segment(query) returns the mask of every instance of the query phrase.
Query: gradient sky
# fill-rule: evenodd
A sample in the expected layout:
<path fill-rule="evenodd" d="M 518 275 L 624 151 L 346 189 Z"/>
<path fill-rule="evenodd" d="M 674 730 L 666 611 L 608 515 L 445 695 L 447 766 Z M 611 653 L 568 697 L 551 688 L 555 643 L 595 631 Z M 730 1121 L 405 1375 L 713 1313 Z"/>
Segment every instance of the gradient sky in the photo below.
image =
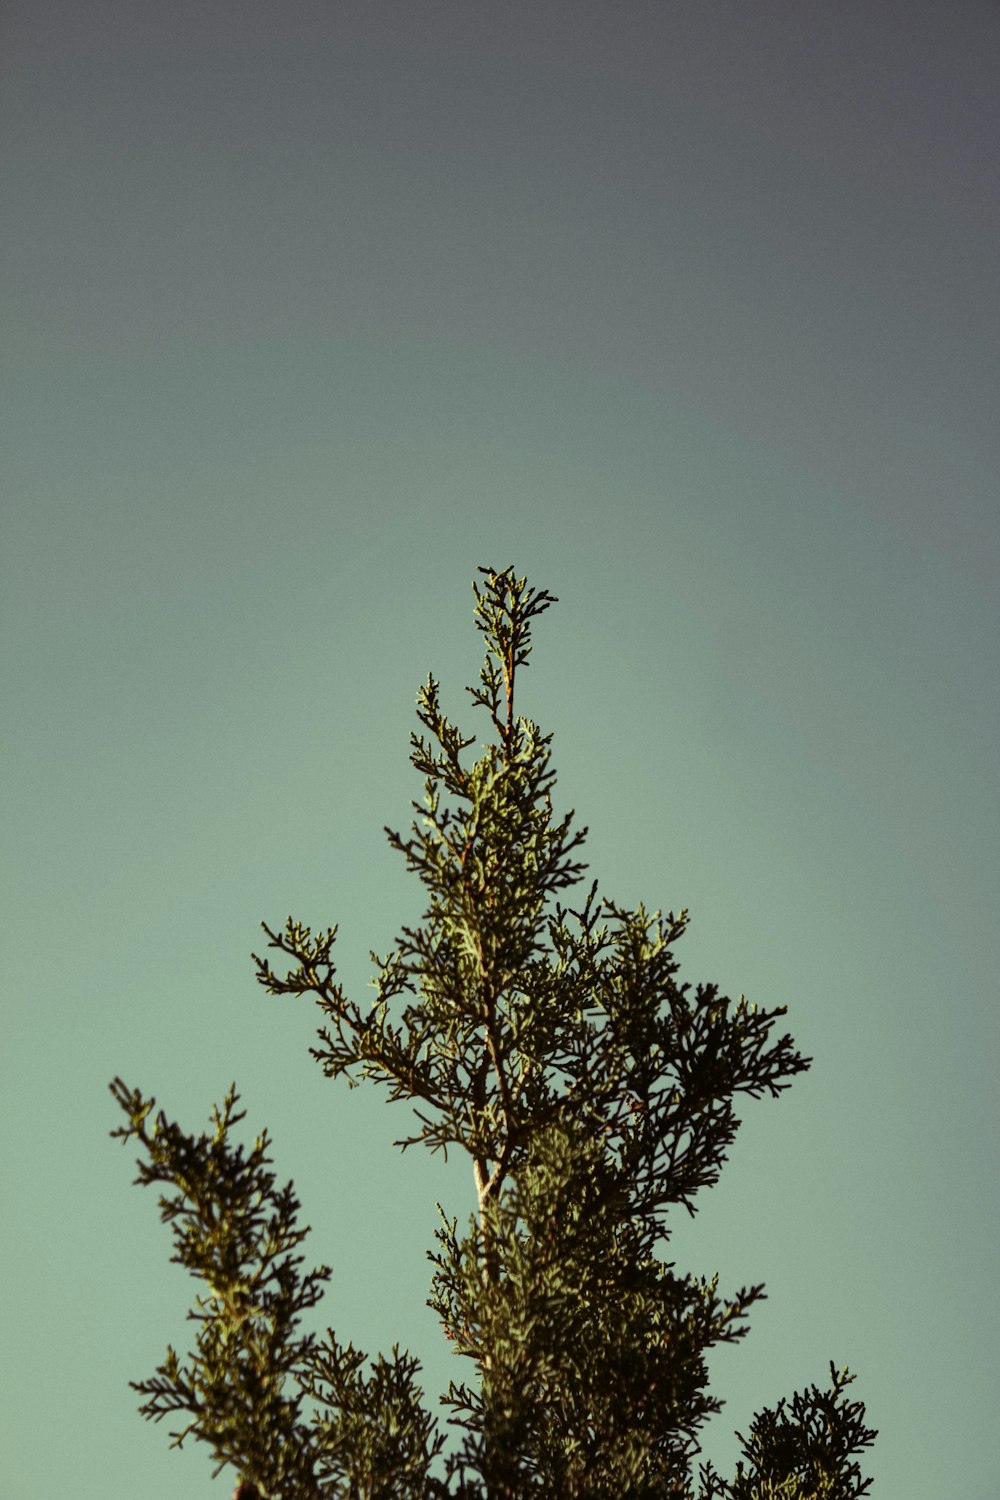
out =
<path fill-rule="evenodd" d="M 423 911 L 423 891 L 381 829 L 408 829 L 422 780 L 407 761 L 418 686 L 433 669 L 449 716 L 483 737 L 490 724 L 464 692 L 482 662 L 470 585 L 478 565 L 514 566 L 561 601 L 539 620 L 519 708 L 554 735 L 555 805 L 589 826 L 587 878 L 620 903 L 691 912 L 679 977 L 774 1007 L 814 1066 L 778 1100 L 749 1101 L 727 1168 L 671 1242 L 680 1270 L 720 1275 L 720 1294 L 765 1281 L 746 1340 L 710 1355 L 711 1390 L 727 1403 L 704 1430 L 704 1454 L 730 1477 L 753 1413 L 849 1364 L 878 1440 L 863 1464 L 875 1500 L 995 1500 L 1000 1491 L 997 1147 L 997 565 L 1000 12 L 991 0 L 708 0 L 546 1 L 6 0 L 2 25 L 2 643 L 5 977 L 2 1018 L 0 1500 L 228 1497 L 232 1470 L 212 1481 L 208 1450 L 142 1421 L 126 1381 L 151 1376 L 168 1343 L 190 1348 L 192 1282 L 175 1266 L 153 1192 L 132 1186 L 135 1154 L 107 1136 L 122 1118 L 106 1087 L 116 1073 L 196 1131 L 235 1077 L 252 1135 L 268 1125 L 279 1183 L 293 1177 L 312 1231 L 306 1256 L 335 1270 L 317 1321 L 372 1353 L 398 1342 L 420 1356 L 432 1397 L 458 1372 L 426 1299 L 437 1198 L 464 1217 L 474 1200 L 465 1166 L 391 1148 L 412 1117 L 374 1091 L 327 1082 L 307 1052 L 320 1016 L 307 1001 L 269 999 L 253 980 L 260 921 L 339 925 L 339 977 L 362 1003 L 377 953 Z"/>

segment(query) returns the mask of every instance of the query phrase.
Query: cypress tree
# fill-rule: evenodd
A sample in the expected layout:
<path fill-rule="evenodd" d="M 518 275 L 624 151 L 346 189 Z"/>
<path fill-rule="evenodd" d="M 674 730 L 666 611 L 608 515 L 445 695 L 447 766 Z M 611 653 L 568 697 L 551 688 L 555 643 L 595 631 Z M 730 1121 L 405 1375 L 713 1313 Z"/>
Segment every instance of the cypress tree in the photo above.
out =
<path fill-rule="evenodd" d="M 248 1151 L 234 1139 L 239 1097 L 233 1084 L 206 1134 L 189 1135 L 118 1077 L 110 1086 L 128 1121 L 111 1134 L 141 1143 L 138 1182 L 161 1184 L 160 1216 L 172 1225 L 176 1260 L 204 1284 L 189 1315 L 197 1324 L 196 1346 L 183 1363 L 171 1346 L 153 1379 L 134 1384 L 148 1419 L 183 1413 L 175 1447 L 191 1433 L 210 1446 L 217 1467 L 234 1466 L 243 1500 L 639 1500 L 855 1500 L 869 1492 L 855 1458 L 876 1436 L 844 1391 L 854 1377 L 831 1362 L 829 1388 L 814 1387 L 755 1416 L 733 1481 L 702 1463 L 694 1480 L 699 1428 L 722 1404 L 707 1393 L 706 1350 L 745 1337 L 747 1310 L 765 1294 L 761 1284 L 719 1299 L 716 1278 L 681 1275 L 666 1258 L 671 1210 L 692 1213 L 695 1193 L 715 1183 L 737 1129 L 735 1095 L 776 1096 L 811 1063 L 771 1031 L 786 1007 L 769 1011 L 724 997 L 715 984 L 679 984 L 674 953 L 688 916 L 624 909 L 591 889 L 579 909 L 562 907 L 556 894 L 580 882 L 586 866 L 572 858 L 588 831 L 570 832 L 574 811 L 555 820 L 549 735 L 515 712 L 516 673 L 529 661 L 532 620 L 557 600 L 507 569 L 473 583 L 475 623 L 487 641 L 479 687 L 466 689 L 491 720 L 493 738 L 473 765 L 462 759 L 471 744 L 445 716 L 433 674 L 418 691 L 418 716 L 430 739 L 411 733 L 411 762 L 426 780 L 410 839 L 385 830 L 429 895 L 421 927 L 402 929 L 394 950 L 374 963 L 376 999 L 364 1012 L 333 979 L 336 926 L 316 935 L 290 917 L 281 932 L 262 924 L 284 974 L 256 955 L 257 978 L 270 995 L 314 995 L 326 1020 L 313 1053 L 328 1077 L 382 1084 L 389 1099 L 411 1101 L 417 1128 L 399 1144 L 468 1154 L 476 1208 L 463 1226 L 440 1211 L 429 1300 L 464 1372 L 441 1397 L 453 1443 L 424 1403 L 417 1360 L 397 1348 L 372 1360 L 333 1333 L 300 1333 L 301 1317 L 320 1302 L 329 1267 L 303 1272 L 294 1184 L 276 1191 L 266 1130 Z"/>

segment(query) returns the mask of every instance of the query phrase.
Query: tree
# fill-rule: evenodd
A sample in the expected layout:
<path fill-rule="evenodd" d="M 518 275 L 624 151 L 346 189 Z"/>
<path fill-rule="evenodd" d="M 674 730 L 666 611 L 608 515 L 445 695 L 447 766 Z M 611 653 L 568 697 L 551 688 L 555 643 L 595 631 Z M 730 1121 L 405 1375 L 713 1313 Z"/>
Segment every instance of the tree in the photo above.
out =
<path fill-rule="evenodd" d="M 366 1013 L 343 994 L 331 956 L 337 927 L 316 934 L 290 917 L 281 933 L 261 924 L 288 971 L 282 976 L 255 954 L 258 979 L 270 995 L 314 994 L 327 1020 L 313 1053 L 328 1077 L 383 1084 L 390 1099 L 411 1101 L 418 1128 L 397 1145 L 462 1150 L 471 1159 L 477 1209 L 463 1229 L 441 1211 L 429 1298 L 455 1351 L 475 1372 L 441 1397 L 456 1441 L 451 1452 L 416 1383 L 419 1362 L 397 1348 L 373 1360 L 334 1335 L 299 1334 L 302 1315 L 320 1301 L 329 1267 L 303 1273 L 294 1185 L 275 1190 L 265 1130 L 248 1154 L 233 1139 L 239 1097 L 233 1084 L 208 1133 L 192 1137 L 119 1078 L 110 1085 L 129 1122 L 111 1133 L 142 1146 L 137 1182 L 164 1184 L 160 1216 L 173 1225 L 175 1259 L 206 1285 L 189 1315 L 198 1325 L 196 1348 L 182 1364 L 172 1347 L 153 1379 L 136 1384 L 147 1419 L 182 1411 L 189 1419 L 173 1445 L 192 1432 L 240 1474 L 244 1494 L 278 1500 L 623 1500 L 623 1496 L 699 1500 L 856 1500 L 869 1490 L 854 1459 L 877 1436 L 843 1392 L 854 1377 L 830 1364 L 830 1390 L 812 1389 L 756 1416 L 731 1483 L 702 1463 L 696 1491 L 691 1473 L 700 1425 L 722 1405 L 707 1394 L 706 1349 L 746 1336 L 746 1312 L 764 1293 L 760 1284 L 720 1302 L 715 1278 L 683 1276 L 661 1255 L 669 1239 L 668 1216 L 716 1181 L 736 1132 L 735 1095 L 777 1095 L 811 1063 L 770 1032 L 786 1006 L 770 1012 L 722 996 L 714 984 L 678 984 L 674 951 L 688 917 L 626 910 L 591 891 L 578 911 L 550 901 L 587 869 L 570 857 L 587 835 L 552 813 L 549 736 L 515 712 L 515 677 L 531 652 L 531 620 L 558 600 L 507 570 L 481 569 L 474 614 L 488 648 L 473 702 L 488 712 L 496 738 L 471 767 L 462 763 L 468 740 L 444 716 L 434 675 L 418 690 L 418 716 L 435 743 L 413 733 L 411 760 L 426 782 L 412 839 L 384 830 L 430 894 L 422 927 L 402 929 L 396 950 L 374 962 L 376 998 Z"/>

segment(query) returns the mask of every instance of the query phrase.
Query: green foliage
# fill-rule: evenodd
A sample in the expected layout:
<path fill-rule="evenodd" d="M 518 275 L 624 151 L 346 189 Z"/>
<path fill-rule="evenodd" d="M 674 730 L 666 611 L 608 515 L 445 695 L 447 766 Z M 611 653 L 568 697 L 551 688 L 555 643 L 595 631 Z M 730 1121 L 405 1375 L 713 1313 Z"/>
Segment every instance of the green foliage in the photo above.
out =
<path fill-rule="evenodd" d="M 411 762 L 426 778 L 410 840 L 385 830 L 429 893 L 421 927 L 404 929 L 384 959 L 374 954 L 376 998 L 365 1014 L 333 979 L 336 926 L 317 936 L 290 917 L 280 933 L 263 924 L 270 946 L 290 961 L 283 978 L 255 954 L 258 979 L 271 995 L 313 993 L 326 1019 L 314 1054 L 328 1077 L 382 1084 L 389 1098 L 411 1100 L 418 1129 L 396 1144 L 469 1155 L 477 1204 L 464 1229 L 441 1213 L 429 1301 L 471 1379 L 453 1381 L 443 1400 L 456 1441 L 451 1452 L 416 1383 L 417 1361 L 397 1350 L 371 1364 L 352 1346 L 295 1334 L 301 1314 L 318 1303 L 328 1268 L 301 1275 L 292 1184 L 276 1194 L 262 1135 L 247 1158 L 229 1139 L 237 1096 L 232 1088 L 209 1136 L 184 1136 L 118 1079 L 111 1086 L 130 1123 L 113 1134 L 141 1141 L 140 1183 L 168 1182 L 176 1194 L 160 1198 L 162 1218 L 173 1223 L 177 1259 L 210 1288 L 197 1302 L 197 1351 L 183 1367 L 171 1348 L 155 1379 L 138 1385 L 147 1418 L 182 1410 L 191 1417 L 175 1444 L 192 1432 L 273 1500 L 439 1500 L 639 1500 L 858 1500 L 870 1489 L 851 1460 L 877 1435 L 863 1426 L 864 1406 L 841 1404 L 849 1374 L 831 1367 L 832 1391 L 813 1390 L 756 1417 L 731 1484 L 702 1464 L 697 1492 L 691 1476 L 700 1427 L 722 1404 L 707 1394 L 706 1350 L 746 1336 L 746 1315 L 762 1285 L 720 1301 L 716 1281 L 679 1275 L 664 1257 L 671 1207 L 692 1213 L 695 1192 L 716 1182 L 737 1129 L 735 1095 L 777 1095 L 810 1063 L 771 1031 L 784 1006 L 769 1012 L 720 996 L 716 985 L 679 985 L 673 950 L 688 920 L 596 901 L 596 881 L 579 911 L 548 900 L 579 881 L 586 866 L 570 858 L 586 836 L 552 814 L 549 736 L 514 711 L 516 674 L 531 652 L 531 620 L 557 600 L 506 571 L 481 568 L 474 618 L 488 645 L 473 702 L 488 712 L 496 738 L 470 767 L 461 758 L 470 744 L 443 714 L 433 675 L 418 692 L 418 717 L 438 747 L 413 734 Z M 440 1454 L 444 1478 L 430 1472 Z"/>

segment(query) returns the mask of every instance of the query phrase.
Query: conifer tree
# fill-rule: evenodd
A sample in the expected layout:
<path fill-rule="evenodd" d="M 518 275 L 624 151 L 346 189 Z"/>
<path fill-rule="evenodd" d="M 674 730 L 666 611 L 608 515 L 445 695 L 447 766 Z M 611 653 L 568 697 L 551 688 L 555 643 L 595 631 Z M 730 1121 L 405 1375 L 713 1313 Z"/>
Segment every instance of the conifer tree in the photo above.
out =
<path fill-rule="evenodd" d="M 876 1436 L 844 1393 L 853 1376 L 831 1363 L 829 1389 L 815 1387 L 756 1416 L 731 1482 L 703 1463 L 693 1478 L 700 1425 L 723 1404 L 707 1394 L 706 1350 L 742 1338 L 762 1284 L 719 1299 L 716 1278 L 681 1275 L 666 1257 L 671 1217 L 716 1181 L 736 1132 L 735 1095 L 776 1096 L 811 1063 L 771 1031 L 786 1006 L 768 1012 L 721 995 L 714 984 L 679 984 L 674 950 L 688 919 L 598 901 L 596 880 L 579 909 L 562 907 L 555 895 L 579 882 L 586 867 L 571 857 L 587 835 L 553 813 L 549 736 L 515 711 L 515 685 L 531 651 L 531 621 L 557 600 L 507 569 L 474 584 L 476 625 L 486 638 L 486 659 L 472 700 L 489 715 L 494 738 L 471 766 L 462 757 L 471 744 L 445 716 L 433 674 L 418 691 L 418 716 L 431 739 L 411 734 L 412 764 L 426 779 L 409 840 L 385 830 L 429 894 L 422 926 L 403 930 L 386 958 L 373 953 L 375 1001 L 363 1011 L 334 980 L 335 927 L 316 934 L 290 917 L 281 932 L 262 924 L 285 974 L 254 954 L 258 979 L 270 995 L 314 995 L 326 1019 L 313 1053 L 328 1077 L 371 1082 L 412 1105 L 417 1128 L 398 1144 L 467 1154 L 475 1191 L 474 1212 L 463 1226 L 440 1211 L 429 1298 L 464 1372 L 442 1397 L 451 1447 L 417 1384 L 418 1361 L 397 1348 L 372 1360 L 333 1333 L 300 1333 L 301 1317 L 320 1302 L 329 1267 L 303 1273 L 294 1185 L 276 1191 L 265 1131 L 248 1151 L 234 1140 L 239 1096 L 232 1085 L 207 1134 L 189 1135 L 118 1077 L 110 1086 L 129 1121 L 111 1134 L 141 1143 L 138 1182 L 161 1184 L 160 1216 L 172 1225 L 176 1260 L 204 1284 L 189 1317 L 197 1323 L 196 1347 L 182 1363 L 172 1346 L 153 1379 L 134 1384 L 148 1419 L 183 1413 L 175 1447 L 192 1432 L 239 1475 L 238 1493 L 259 1500 L 662 1500 L 855 1500 L 869 1492 L 855 1458 Z"/>

